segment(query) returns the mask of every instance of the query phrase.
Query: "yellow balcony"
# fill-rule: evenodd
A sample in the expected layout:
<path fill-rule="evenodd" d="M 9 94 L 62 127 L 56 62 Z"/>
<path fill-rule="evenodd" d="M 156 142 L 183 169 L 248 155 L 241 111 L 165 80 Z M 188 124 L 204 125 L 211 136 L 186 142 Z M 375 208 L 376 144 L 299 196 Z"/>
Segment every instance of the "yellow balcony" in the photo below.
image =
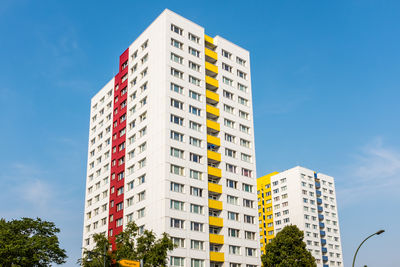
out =
<path fill-rule="evenodd" d="M 220 153 L 208 150 L 207 151 L 207 155 L 208 159 L 209 159 L 216 161 L 221 162 L 221 155 Z"/>
<path fill-rule="evenodd" d="M 212 145 L 220 146 L 220 138 L 210 135 L 207 135 L 207 143 L 214 144 Z"/>
<path fill-rule="evenodd" d="M 209 216 L 209 224 L 213 226 L 222 227 L 223 227 L 223 219 L 218 217 Z"/>
<path fill-rule="evenodd" d="M 222 252 L 218 252 L 210 251 L 210 261 L 223 262 L 224 262 L 224 253 Z"/>
<path fill-rule="evenodd" d="M 222 174 L 221 169 L 209 166 L 208 167 L 208 173 L 209 175 L 221 178 L 222 176 Z"/>
<path fill-rule="evenodd" d="M 221 194 L 222 194 L 222 186 L 218 184 L 212 183 L 208 183 L 208 190 L 214 192 Z"/>
<path fill-rule="evenodd" d="M 216 103 L 220 102 L 219 101 L 219 95 L 216 93 L 209 90 L 206 90 L 206 98 L 211 100 L 211 102 Z"/>
<path fill-rule="evenodd" d="M 218 210 L 222 210 L 223 204 L 222 206 L 222 202 L 217 200 L 211 199 L 209 199 L 208 202 L 209 208 L 210 208 Z"/>
<path fill-rule="evenodd" d="M 212 62 L 214 62 L 218 59 L 217 54 L 217 53 L 207 48 L 205 48 L 205 51 L 206 59 L 207 57 L 211 59 Z"/>
<path fill-rule="evenodd" d="M 210 43 L 211 44 L 215 44 L 213 42 L 213 38 L 207 35 L 204 35 L 205 41 L 206 42 Z"/>
<path fill-rule="evenodd" d="M 212 115 L 214 116 L 212 117 L 219 117 L 220 115 L 219 109 L 213 106 L 207 104 L 206 107 L 206 112 Z"/>
<path fill-rule="evenodd" d="M 209 242 L 212 243 L 220 244 L 224 244 L 224 236 L 222 235 L 213 234 L 209 234 Z"/>
<path fill-rule="evenodd" d="M 219 123 L 209 120 L 207 120 L 206 123 L 207 127 L 219 132 L 220 131 L 220 127 Z"/>
<path fill-rule="evenodd" d="M 215 79 L 211 77 L 206 75 L 205 80 L 206 81 L 206 85 L 207 85 L 212 88 L 214 89 L 219 87 L 219 85 L 218 80 Z"/>
<path fill-rule="evenodd" d="M 205 62 L 205 68 L 207 72 L 208 74 L 209 72 L 212 76 L 216 76 L 214 75 L 218 74 L 218 67 L 215 65 L 208 62 Z"/>

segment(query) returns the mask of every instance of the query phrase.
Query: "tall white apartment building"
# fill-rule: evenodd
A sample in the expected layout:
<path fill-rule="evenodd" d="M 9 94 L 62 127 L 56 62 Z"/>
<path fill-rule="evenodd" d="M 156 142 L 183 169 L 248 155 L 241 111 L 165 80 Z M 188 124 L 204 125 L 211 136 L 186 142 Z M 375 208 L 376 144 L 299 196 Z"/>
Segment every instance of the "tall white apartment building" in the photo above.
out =
<path fill-rule="evenodd" d="M 334 178 L 330 176 L 298 166 L 280 173 L 275 172 L 259 178 L 257 182 L 260 238 L 261 250 L 264 254 L 266 244 L 269 243 L 282 228 L 288 225 L 296 225 L 300 230 L 304 231 L 304 240 L 308 249 L 312 254 L 316 260 L 317 266 L 326 267 L 343 266 L 343 260 L 338 216 Z"/>
<path fill-rule="evenodd" d="M 119 73 L 105 85 L 91 100 L 91 111 L 83 241 L 83 247 L 90 249 L 93 245 L 92 234 L 104 233 L 112 240 L 130 221 L 134 221 L 142 229 L 151 229 L 158 235 L 167 232 L 178 246 L 169 255 L 169 266 L 255 267 L 260 265 L 256 201 L 256 174 L 253 127 L 253 117 L 249 52 L 219 36 L 212 38 L 206 35 L 204 28 L 166 9 L 129 47 L 119 58 Z"/>

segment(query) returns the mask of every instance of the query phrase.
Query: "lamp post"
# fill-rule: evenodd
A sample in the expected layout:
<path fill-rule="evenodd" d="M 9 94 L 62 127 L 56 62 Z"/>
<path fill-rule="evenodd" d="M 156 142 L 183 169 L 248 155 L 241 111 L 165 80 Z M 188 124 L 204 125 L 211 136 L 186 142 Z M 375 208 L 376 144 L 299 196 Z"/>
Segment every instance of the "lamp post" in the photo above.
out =
<path fill-rule="evenodd" d="M 354 267 L 357 254 L 360 248 L 366 240 L 367 240 L 371 237 L 375 235 L 379 235 L 383 233 L 384 232 L 386 231 L 384 230 L 380 230 L 375 233 L 371 235 L 364 239 L 358 247 L 355 253 L 353 260 L 352 267 Z"/>
<path fill-rule="evenodd" d="M 104 254 L 96 252 L 91 251 L 87 251 L 88 254 L 92 254 L 100 256 L 103 256 L 103 266 L 106 267 L 106 258 L 107 254 L 106 256 L 107 248 L 105 244 L 104 249 Z"/>

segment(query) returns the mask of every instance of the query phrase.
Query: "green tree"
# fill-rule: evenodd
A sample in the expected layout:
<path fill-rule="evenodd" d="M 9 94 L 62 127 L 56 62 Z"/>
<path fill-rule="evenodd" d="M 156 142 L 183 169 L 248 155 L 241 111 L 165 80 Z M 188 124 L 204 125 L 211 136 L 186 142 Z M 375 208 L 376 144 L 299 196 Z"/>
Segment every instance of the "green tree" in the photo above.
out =
<path fill-rule="evenodd" d="M 154 232 L 145 229 L 143 233 L 139 233 L 139 228 L 134 222 L 130 222 L 120 234 L 116 235 L 115 240 L 116 249 L 112 251 L 110 250 L 111 244 L 105 235 L 101 234 L 94 234 L 93 237 L 95 244 L 94 250 L 84 252 L 83 258 L 78 261 L 83 267 L 90 267 L 103 266 L 104 262 L 104 257 L 106 260 L 106 266 L 110 266 L 110 264 L 122 259 L 135 260 L 139 261 L 143 259 L 144 267 L 163 266 L 167 266 L 167 253 L 175 247 L 170 237 L 165 233 L 163 233 L 161 238 L 157 239 Z M 104 255 L 104 251 L 106 251 L 106 258 Z"/>
<path fill-rule="evenodd" d="M 312 267 L 316 266 L 315 259 L 311 254 L 306 248 L 306 245 L 303 241 L 304 236 L 303 232 L 298 229 L 294 224 L 289 226 L 285 226 L 276 236 L 271 242 L 266 245 L 264 255 L 262 255 L 261 259 L 264 267 L 285 267 L 289 266 L 294 267 Z"/>
<path fill-rule="evenodd" d="M 0 219 L 0 266 L 6 267 L 13 266 L 19 266 L 23 267 L 28 266 L 39 267 L 44 266 L 48 266 L 52 263 L 60 264 L 64 263 L 67 256 L 64 249 L 59 248 L 59 241 L 57 235 L 60 231 L 53 222 L 43 221 L 39 218 L 35 219 L 29 218 L 23 218 L 20 220 L 15 220 L 7 221 L 4 219 Z"/>

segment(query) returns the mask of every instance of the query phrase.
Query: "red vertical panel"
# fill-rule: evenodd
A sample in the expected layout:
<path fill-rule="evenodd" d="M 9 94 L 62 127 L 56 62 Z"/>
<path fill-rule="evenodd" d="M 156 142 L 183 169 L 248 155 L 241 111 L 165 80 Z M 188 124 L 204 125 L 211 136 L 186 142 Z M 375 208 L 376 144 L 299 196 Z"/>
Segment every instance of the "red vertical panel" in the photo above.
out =
<path fill-rule="evenodd" d="M 118 193 L 119 189 L 124 187 L 125 174 L 126 146 L 126 134 L 121 135 L 121 130 L 126 129 L 127 109 L 127 87 L 128 81 L 127 77 L 128 73 L 129 48 L 120 56 L 119 63 L 119 73 L 115 76 L 114 95 L 113 127 L 112 134 L 111 168 L 109 202 L 108 235 L 113 244 L 113 249 L 115 249 L 115 235 L 119 234 L 123 229 L 123 226 L 117 226 L 116 221 L 123 218 L 124 192 L 122 188 L 122 193 Z"/>

